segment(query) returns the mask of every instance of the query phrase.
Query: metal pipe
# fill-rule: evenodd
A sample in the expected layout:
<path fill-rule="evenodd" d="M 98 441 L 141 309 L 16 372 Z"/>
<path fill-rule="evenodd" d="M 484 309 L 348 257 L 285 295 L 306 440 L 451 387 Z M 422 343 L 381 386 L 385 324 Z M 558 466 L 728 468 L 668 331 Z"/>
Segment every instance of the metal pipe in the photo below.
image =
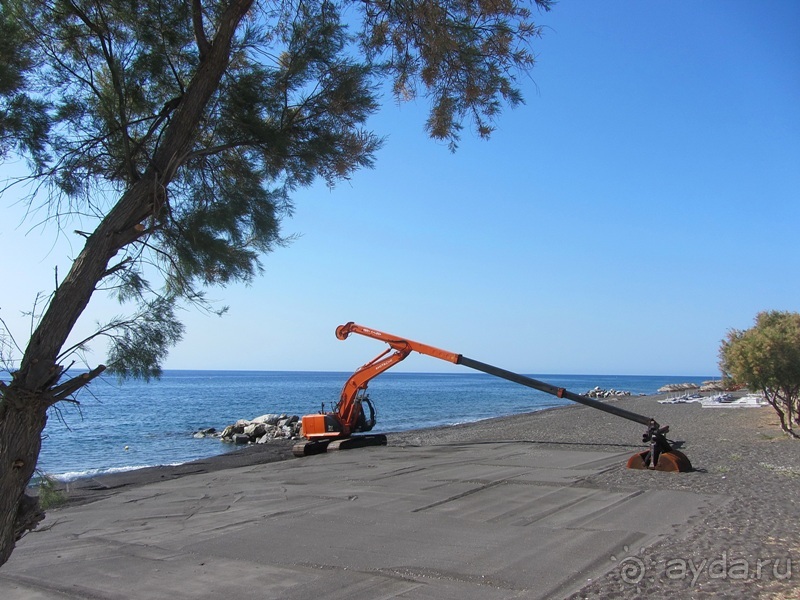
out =
<path fill-rule="evenodd" d="M 651 418 L 608 404 L 589 398 L 532 378 L 521 375 L 459 355 L 457 363 L 525 386 L 530 387 L 561 398 L 566 398 L 572 401 L 648 426 L 650 425 Z"/>

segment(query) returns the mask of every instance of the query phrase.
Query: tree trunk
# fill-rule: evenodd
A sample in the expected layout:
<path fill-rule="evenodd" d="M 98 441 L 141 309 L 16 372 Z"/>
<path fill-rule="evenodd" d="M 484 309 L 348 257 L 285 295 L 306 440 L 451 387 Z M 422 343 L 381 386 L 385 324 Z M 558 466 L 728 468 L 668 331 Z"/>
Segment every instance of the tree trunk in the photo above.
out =
<path fill-rule="evenodd" d="M 778 414 L 781 428 L 788 436 L 795 438 L 800 438 L 793 428 L 791 408 L 791 398 L 788 402 L 784 402 L 782 397 L 775 390 L 765 387 L 762 391 L 767 401 Z M 789 409 L 788 412 L 784 408 L 788 404 Z"/>
<path fill-rule="evenodd" d="M 38 507 L 38 501 L 26 500 L 25 489 L 35 470 L 41 445 L 40 433 L 46 424 L 46 408 L 35 399 L 28 398 L 22 399 L 15 398 L 9 393 L 4 393 L 0 401 L 0 529 L 3 533 L 3 537 L 0 541 L 0 566 L 7 561 L 17 540 L 28 530 L 35 528 L 44 516 Z"/>
<path fill-rule="evenodd" d="M 64 369 L 57 363 L 60 352 L 98 285 L 106 276 L 110 261 L 120 250 L 140 237 L 142 229 L 139 225 L 163 209 L 167 200 L 167 187 L 182 163 L 191 145 L 196 128 L 229 63 L 232 42 L 241 21 L 252 5 L 254 0 L 232 0 L 215 25 L 215 37 L 210 45 L 203 39 L 203 58 L 166 130 L 150 166 L 141 179 L 131 185 L 89 238 L 64 280 L 59 284 L 26 348 L 19 369 L 8 386 L 0 382 L 0 566 L 7 561 L 20 535 L 37 524 L 43 516 L 36 503 L 31 503 L 25 494 L 25 489 L 35 470 L 48 408 L 63 398 L 63 391 L 74 392 L 101 372 L 102 368 L 93 371 L 90 377 L 75 378 L 65 383 L 60 381 Z"/>

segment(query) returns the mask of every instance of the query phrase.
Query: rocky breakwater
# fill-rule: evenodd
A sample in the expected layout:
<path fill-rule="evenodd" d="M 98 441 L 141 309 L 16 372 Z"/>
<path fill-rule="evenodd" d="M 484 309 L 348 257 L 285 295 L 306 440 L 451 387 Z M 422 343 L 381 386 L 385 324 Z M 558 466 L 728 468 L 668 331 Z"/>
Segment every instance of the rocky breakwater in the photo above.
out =
<path fill-rule="evenodd" d="M 219 438 L 222 442 L 238 444 L 263 444 L 275 439 L 294 439 L 301 436 L 301 420 L 297 415 L 275 414 L 266 414 L 250 420 L 241 419 L 226 427 L 220 432 L 213 428 L 198 431 L 192 435 L 196 438 L 212 437 Z"/>
<path fill-rule="evenodd" d="M 700 386 L 696 384 L 692 383 L 678 383 L 674 384 L 669 384 L 661 387 L 658 390 L 659 393 L 672 393 L 699 390 Z"/>
<path fill-rule="evenodd" d="M 623 391 L 611 389 L 607 390 L 601 388 L 598 386 L 593 389 L 586 392 L 584 395 L 590 398 L 606 398 L 626 396 L 630 396 L 631 392 L 627 391 Z"/>
<path fill-rule="evenodd" d="M 693 383 L 685 383 L 669 384 L 661 387 L 658 391 L 660 393 L 671 393 L 697 391 L 704 392 L 710 392 L 725 391 L 725 387 L 722 381 L 718 380 L 708 380 L 710 381 L 705 381 L 700 385 Z"/>

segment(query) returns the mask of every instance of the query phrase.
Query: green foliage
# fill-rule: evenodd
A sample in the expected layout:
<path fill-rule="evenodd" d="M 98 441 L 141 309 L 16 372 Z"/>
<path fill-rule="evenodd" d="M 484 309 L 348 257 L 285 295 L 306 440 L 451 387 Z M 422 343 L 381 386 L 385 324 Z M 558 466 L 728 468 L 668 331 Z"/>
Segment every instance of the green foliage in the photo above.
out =
<path fill-rule="evenodd" d="M 754 327 L 747 330 L 731 330 L 722 342 L 720 350 L 720 365 L 724 378 L 730 383 L 741 385 L 763 392 L 780 417 L 782 428 L 789 434 L 797 438 L 795 427 L 800 425 L 800 314 L 780 311 L 766 311 L 757 314 Z"/>
<path fill-rule="evenodd" d="M 261 257 L 286 241 L 280 234 L 280 220 L 292 213 L 291 192 L 320 178 L 330 186 L 373 164 L 383 138 L 366 129 L 367 120 L 379 109 L 379 90 L 386 81 L 398 102 L 424 95 L 432 105 L 426 126 L 431 136 L 455 147 L 465 122 L 471 122 L 479 136 L 489 137 L 503 104 L 516 107 L 522 100 L 515 78 L 535 64 L 530 44 L 542 31 L 532 23 L 530 5 L 548 11 L 551 1 L 432 0 L 423 2 L 259 0 L 2 0 L 0 16 L 0 155 L 13 151 L 26 157 L 51 215 L 64 226 L 72 215 L 99 225 L 142 182 L 153 183 L 131 223 L 140 232 L 100 259 L 118 261 L 107 268 L 95 288 L 113 291 L 133 316 L 102 325 L 96 335 L 111 336 L 111 369 L 148 378 L 157 374 L 168 347 L 183 334 L 173 310 L 180 301 L 205 305 L 203 287 L 250 281 L 262 271 Z M 198 117 L 182 126 L 192 134 L 187 141 L 175 142 L 174 127 L 197 88 L 212 90 Z M 230 48 L 220 79 L 206 63 L 213 49 Z M 232 10 L 244 18 L 229 38 L 219 39 Z"/>
<path fill-rule="evenodd" d="M 40 510 L 46 510 L 57 507 L 65 502 L 66 498 L 63 492 L 59 489 L 57 480 L 46 474 L 38 472 L 38 499 Z"/>
<path fill-rule="evenodd" d="M 175 299 L 159 298 L 145 304 L 143 310 L 132 318 L 113 323 L 114 334 L 109 352 L 108 372 L 123 377 L 131 376 L 145 379 L 158 378 L 161 374 L 161 364 L 169 348 L 176 344 L 183 337 L 184 327 L 175 314 Z"/>
<path fill-rule="evenodd" d="M 0 84 L 0 159 L 10 151 L 15 150 L 41 160 L 50 126 L 50 122 L 45 102 L 27 93 L 28 75 L 34 67 L 29 34 L 15 17 L 11 2 L 4 2 L 0 4 Z"/>
<path fill-rule="evenodd" d="M 433 2 L 394 2 L 390 0 L 364 2 L 364 15 L 361 42 L 366 55 L 372 58 L 383 57 L 384 66 L 392 76 L 394 96 L 401 101 L 415 98 L 421 85 L 432 106 L 426 127 L 433 138 L 449 141 L 451 148 L 455 149 L 464 119 L 472 119 L 479 136 L 488 137 L 494 129 L 493 123 L 501 109 L 501 100 L 513 107 L 523 101 L 516 83 L 516 72 L 528 72 L 536 60 L 529 46 L 531 39 L 541 36 L 541 29 L 531 21 L 531 11 L 523 1 L 443 0 Z M 536 0 L 535 5 L 541 10 L 550 10 L 551 0 Z"/>

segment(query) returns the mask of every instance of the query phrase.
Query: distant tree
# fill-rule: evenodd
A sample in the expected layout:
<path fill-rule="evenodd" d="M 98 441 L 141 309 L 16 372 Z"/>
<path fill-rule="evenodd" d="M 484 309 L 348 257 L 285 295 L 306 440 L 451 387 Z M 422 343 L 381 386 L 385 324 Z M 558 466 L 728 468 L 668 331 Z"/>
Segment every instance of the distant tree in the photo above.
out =
<path fill-rule="evenodd" d="M 795 438 L 800 437 L 800 314 L 791 312 L 767 311 L 758 314 L 753 327 L 744 331 L 731 330 L 722 342 L 720 350 L 720 366 L 724 378 L 731 383 L 747 386 L 750 390 L 762 392 L 779 416 L 782 429 L 789 435 Z"/>
<path fill-rule="evenodd" d="M 106 368 L 101 364 L 80 375 L 70 374 L 70 365 L 91 340 L 103 336 L 110 341 L 108 369 L 124 376 L 157 377 L 166 352 L 184 333 L 175 309 L 187 302 L 208 308 L 202 288 L 250 280 L 261 271 L 260 257 L 281 243 L 280 218 L 292 213 L 291 192 L 320 178 L 332 185 L 372 162 L 383 140 L 363 127 L 379 106 L 379 88 L 385 81 L 398 102 L 424 96 L 431 104 L 427 133 L 455 148 L 465 122 L 471 122 L 479 136 L 488 138 L 503 104 L 515 106 L 522 100 L 515 78 L 535 64 L 530 44 L 541 32 L 531 21 L 531 8 L 550 9 L 550 0 L 417 0 L 409 2 L 382 0 L 1 0 L 0 15 L 0 157 L 25 156 L 30 170 L 20 181 L 34 184 L 28 201 L 40 205 L 62 234 L 76 222 L 85 246 L 36 315 L 35 330 L 14 359 L 12 332 L 5 332 L 0 349 L 12 372 L 10 381 L 0 381 L 0 565 L 9 558 L 16 540 L 43 517 L 35 502 L 23 493 L 36 465 L 49 407 L 72 396 Z M 67 340 L 97 290 L 113 292 L 125 308 L 125 315 L 101 326 L 84 341 Z"/>

